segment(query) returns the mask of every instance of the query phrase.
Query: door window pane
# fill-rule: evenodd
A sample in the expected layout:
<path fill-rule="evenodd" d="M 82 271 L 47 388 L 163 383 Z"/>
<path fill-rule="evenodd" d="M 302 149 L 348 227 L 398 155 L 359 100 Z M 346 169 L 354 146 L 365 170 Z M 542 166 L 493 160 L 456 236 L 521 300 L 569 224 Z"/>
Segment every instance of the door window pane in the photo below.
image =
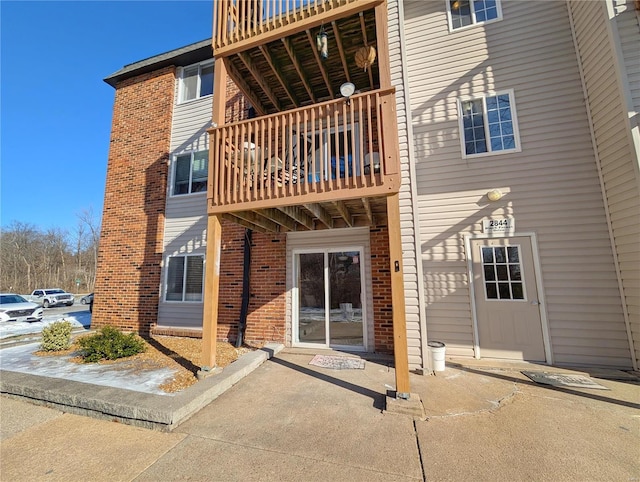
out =
<path fill-rule="evenodd" d="M 329 265 L 330 310 L 329 329 L 329 340 L 331 345 L 363 346 L 363 340 L 360 265 L 360 251 L 346 252 L 329 253 L 328 257 Z"/>
<path fill-rule="evenodd" d="M 325 296 L 324 273 L 324 253 L 319 253 L 299 254 L 298 292 L 299 290 L 298 337 L 300 342 L 319 343 L 326 344 L 325 317 Z"/>
<path fill-rule="evenodd" d="M 522 278 L 519 250 L 519 246 L 486 246 L 481 249 L 486 299 L 513 300 L 525 300 Z"/>

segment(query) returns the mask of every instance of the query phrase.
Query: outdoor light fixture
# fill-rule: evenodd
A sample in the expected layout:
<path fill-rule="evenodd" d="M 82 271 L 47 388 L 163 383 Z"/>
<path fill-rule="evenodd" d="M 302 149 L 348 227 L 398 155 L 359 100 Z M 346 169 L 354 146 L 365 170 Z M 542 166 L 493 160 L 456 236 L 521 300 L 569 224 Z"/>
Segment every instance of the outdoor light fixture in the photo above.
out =
<path fill-rule="evenodd" d="M 328 58 L 328 36 L 324 29 L 322 25 L 320 32 L 316 35 L 317 49 L 319 52 L 322 59 L 324 60 Z"/>
<path fill-rule="evenodd" d="M 494 202 L 499 200 L 503 197 L 503 193 L 498 189 L 494 189 L 488 192 L 487 193 L 487 197 L 490 201 Z"/>
<path fill-rule="evenodd" d="M 345 82 L 347 83 L 343 83 L 340 87 L 340 92 L 342 96 L 348 99 L 354 94 L 355 90 L 355 86 L 354 84 L 350 82 Z"/>

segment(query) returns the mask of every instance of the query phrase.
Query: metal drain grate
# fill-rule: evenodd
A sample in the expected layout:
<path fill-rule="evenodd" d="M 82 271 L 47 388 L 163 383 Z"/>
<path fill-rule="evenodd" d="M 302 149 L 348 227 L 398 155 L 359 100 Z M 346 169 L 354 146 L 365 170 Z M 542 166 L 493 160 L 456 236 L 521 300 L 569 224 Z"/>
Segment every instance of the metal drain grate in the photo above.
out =
<path fill-rule="evenodd" d="M 533 381 L 537 383 L 561 387 L 571 387 L 595 389 L 606 390 L 610 389 L 595 382 L 587 376 L 579 375 L 531 371 L 522 371 L 522 373 Z"/>

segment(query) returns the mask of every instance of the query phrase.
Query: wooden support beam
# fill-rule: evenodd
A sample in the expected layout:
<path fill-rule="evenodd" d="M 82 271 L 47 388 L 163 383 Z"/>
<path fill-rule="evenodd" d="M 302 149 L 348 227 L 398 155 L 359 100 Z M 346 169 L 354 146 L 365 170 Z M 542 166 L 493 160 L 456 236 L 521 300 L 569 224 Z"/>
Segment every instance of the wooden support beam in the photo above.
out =
<path fill-rule="evenodd" d="M 362 198 L 362 201 L 366 216 L 370 225 L 374 225 L 374 221 L 371 206 L 369 199 L 370 198 Z"/>
<path fill-rule="evenodd" d="M 232 64 L 229 62 L 228 70 L 230 76 L 236 85 L 249 101 L 256 111 L 257 115 L 266 115 L 267 111 L 259 99 L 244 80 Z M 222 123 L 218 123 L 219 125 Z"/>
<path fill-rule="evenodd" d="M 269 99 L 277 111 L 281 111 L 281 105 L 277 97 L 273 92 L 270 86 L 265 80 L 263 76 L 255 66 L 254 63 L 250 57 L 246 52 L 242 52 L 237 54 L 246 67 Z"/>
<path fill-rule="evenodd" d="M 306 204 L 303 206 L 309 211 L 324 224 L 329 228 L 333 228 L 334 225 L 333 220 L 327 212 L 321 205 L 316 203 Z"/>
<path fill-rule="evenodd" d="M 270 232 L 262 227 L 238 217 L 231 213 L 225 213 L 221 215 L 223 219 L 225 219 L 229 221 L 247 228 L 257 232 L 265 233 Z"/>
<path fill-rule="evenodd" d="M 368 47 L 368 40 L 366 32 L 366 25 L 363 12 L 359 13 L 364 45 Z M 367 69 L 369 78 L 370 84 L 371 89 L 374 89 L 374 82 L 371 68 Z M 388 49 L 388 44 L 382 43 L 378 39 L 378 45 L 383 45 L 383 48 Z M 386 1 L 382 6 L 386 9 Z M 376 21 L 378 20 L 376 16 Z M 377 49 L 378 51 L 381 49 Z M 386 22 L 385 25 L 386 28 Z"/>
<path fill-rule="evenodd" d="M 346 205 L 343 201 L 336 201 L 332 203 L 341 216 L 349 227 L 353 227 L 353 217 L 349 211 Z"/>
<path fill-rule="evenodd" d="M 219 299 L 220 264 L 221 248 L 221 218 L 217 215 L 208 215 L 207 230 L 206 262 L 204 296 L 202 341 L 203 347 L 201 365 L 202 371 L 207 372 L 213 370 L 216 366 L 217 326 Z"/>
<path fill-rule="evenodd" d="M 278 207 L 277 209 L 296 221 L 298 223 L 302 225 L 311 230 L 315 229 L 314 226 L 313 218 L 307 214 L 299 208 L 290 206 L 284 206 L 282 207 Z"/>
<path fill-rule="evenodd" d="M 255 211 L 260 215 L 276 223 L 282 227 L 290 231 L 297 231 L 298 223 L 292 218 L 287 215 L 283 212 L 277 209 L 271 208 L 266 209 L 259 210 Z"/>
<path fill-rule="evenodd" d="M 307 38 L 309 42 L 311 51 L 313 52 L 315 59 L 328 91 L 330 98 L 333 99 L 335 98 L 334 90 L 329 80 L 325 65 L 320 57 L 320 55 L 317 48 L 315 39 L 312 36 L 310 30 L 306 31 Z"/>
<path fill-rule="evenodd" d="M 409 397 L 410 389 L 408 360 L 408 352 L 404 287 L 401 231 L 400 222 L 399 193 L 387 196 L 387 205 L 390 260 L 392 305 L 395 375 L 397 397 L 405 399 Z"/>
<path fill-rule="evenodd" d="M 280 226 L 274 222 L 264 217 L 259 215 L 253 211 L 239 211 L 232 214 L 237 217 L 262 228 L 270 232 L 280 232 Z"/>
<path fill-rule="evenodd" d="M 350 74 L 348 69 L 348 65 L 342 42 L 342 39 L 339 30 L 335 21 L 331 22 L 334 35 L 340 56 L 345 76 L 348 82 L 351 82 Z"/>
<path fill-rule="evenodd" d="M 290 40 L 286 38 L 282 38 L 281 40 L 301 80 L 309 96 L 313 103 L 317 103 L 316 97 L 309 83 L 306 75 L 302 68 L 301 64 L 296 55 Z"/>
<path fill-rule="evenodd" d="M 216 367 L 217 326 L 219 297 L 219 286 L 221 243 L 221 216 L 208 214 L 207 219 L 207 238 L 205 272 L 205 280 L 203 294 L 202 352 L 201 367 L 203 371 L 210 371 Z M 212 122 L 218 125 L 224 124 L 225 120 L 227 72 L 227 63 L 221 58 L 217 58 L 214 64 L 214 90 L 212 112 Z M 214 152 L 210 148 L 209 157 L 209 180 L 215 179 L 212 158 Z M 212 184 L 210 180 L 208 190 L 208 205 L 211 205 L 213 193 Z"/>
<path fill-rule="evenodd" d="M 280 84 L 295 107 L 299 107 L 300 103 L 292 91 L 281 70 L 275 59 L 271 55 L 267 47 L 262 45 L 258 47 L 262 54 L 271 68 L 274 74 L 278 80 Z"/>

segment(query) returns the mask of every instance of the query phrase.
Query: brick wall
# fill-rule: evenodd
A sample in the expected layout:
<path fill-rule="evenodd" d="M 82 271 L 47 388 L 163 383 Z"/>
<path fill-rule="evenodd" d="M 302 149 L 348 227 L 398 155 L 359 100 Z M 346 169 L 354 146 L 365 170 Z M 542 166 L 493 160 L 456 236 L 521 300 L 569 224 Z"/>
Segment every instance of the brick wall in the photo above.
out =
<path fill-rule="evenodd" d="M 102 228 L 95 289 L 95 302 L 92 320 L 92 328 L 109 324 L 124 330 L 147 334 L 157 318 L 166 189 L 172 114 L 174 102 L 175 68 L 169 67 L 126 80 L 116 86 L 102 221 Z"/>
<path fill-rule="evenodd" d="M 284 234 L 265 234 L 254 232 L 252 236 L 252 259 L 250 273 L 250 297 L 245 338 L 247 342 L 273 341 L 284 342 L 285 322 L 285 313 L 286 267 L 284 261 L 286 254 L 286 239 Z M 245 228 L 230 222 L 222 221 L 222 241 L 220 275 L 220 295 L 218 319 L 218 339 L 235 341 L 237 337 L 237 330 L 240 317 L 242 299 L 244 244 Z"/>
<path fill-rule="evenodd" d="M 393 327 L 391 281 L 389 243 L 388 230 L 387 226 L 375 226 L 370 229 L 371 262 L 372 282 L 372 292 L 374 316 L 374 339 L 375 351 L 379 353 L 393 353 Z"/>

